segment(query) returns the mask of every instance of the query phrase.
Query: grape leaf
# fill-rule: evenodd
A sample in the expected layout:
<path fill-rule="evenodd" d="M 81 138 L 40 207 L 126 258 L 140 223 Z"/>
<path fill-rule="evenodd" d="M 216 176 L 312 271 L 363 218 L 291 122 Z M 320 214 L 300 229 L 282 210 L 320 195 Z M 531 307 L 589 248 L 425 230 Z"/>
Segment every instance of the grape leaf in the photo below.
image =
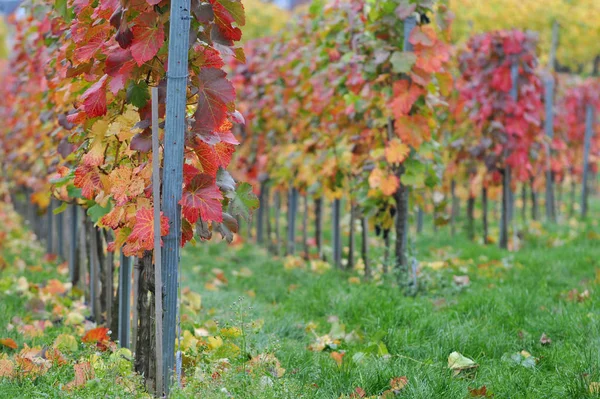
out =
<path fill-rule="evenodd" d="M 83 101 L 83 109 L 89 118 L 105 115 L 107 111 L 106 96 L 106 82 L 108 75 L 104 74 L 102 78 L 85 91 L 81 98 Z"/>
<path fill-rule="evenodd" d="M 252 187 L 249 183 L 244 182 L 239 184 L 235 191 L 234 195 L 229 205 L 229 213 L 234 215 L 238 215 L 248 220 L 253 210 L 257 209 L 259 206 L 259 200 L 253 192 Z"/>
<path fill-rule="evenodd" d="M 136 83 L 132 81 L 127 89 L 127 102 L 131 104 L 140 109 L 144 107 L 150 99 L 150 93 L 148 89 L 148 85 L 144 79 Z"/>
<path fill-rule="evenodd" d="M 199 133 L 210 134 L 219 128 L 226 119 L 228 104 L 235 100 L 235 90 L 232 84 L 226 78 L 226 73 L 220 69 L 212 68 L 203 68 L 199 75 L 200 84 L 198 98 L 198 107 L 195 116 L 195 120 L 194 131 Z"/>
<path fill-rule="evenodd" d="M 402 51 L 398 51 L 391 54 L 390 60 L 392 67 L 393 72 L 398 73 L 406 73 L 410 72 L 412 67 L 415 63 L 418 57 L 412 52 Z"/>
<path fill-rule="evenodd" d="M 137 211 L 135 218 L 135 224 L 127 241 L 129 243 L 138 245 L 141 249 L 150 250 L 154 250 L 154 223 L 153 208 L 142 208 Z M 163 216 L 161 211 L 160 230 L 160 235 L 165 236 L 169 230 L 169 225 L 167 217 Z"/>
<path fill-rule="evenodd" d="M 134 38 L 130 47 L 132 56 L 136 62 L 138 66 L 142 66 L 146 62 L 152 59 L 163 45 L 165 38 L 163 25 L 156 22 L 159 20 L 155 12 L 148 12 L 141 15 L 136 18 L 136 24 L 132 30 Z"/>
<path fill-rule="evenodd" d="M 385 154 L 386 160 L 390 163 L 402 163 L 410 153 L 410 149 L 407 145 L 402 143 L 399 139 L 395 138 L 390 140 L 387 145 L 385 149 Z"/>
<path fill-rule="evenodd" d="M 222 205 L 221 201 L 223 197 L 219 189 L 215 183 L 215 178 L 206 174 L 200 174 L 192 179 L 192 181 L 185 188 L 180 203 L 182 207 L 183 216 L 191 223 L 195 223 L 200 216 L 204 222 L 211 221 L 222 222 Z"/>

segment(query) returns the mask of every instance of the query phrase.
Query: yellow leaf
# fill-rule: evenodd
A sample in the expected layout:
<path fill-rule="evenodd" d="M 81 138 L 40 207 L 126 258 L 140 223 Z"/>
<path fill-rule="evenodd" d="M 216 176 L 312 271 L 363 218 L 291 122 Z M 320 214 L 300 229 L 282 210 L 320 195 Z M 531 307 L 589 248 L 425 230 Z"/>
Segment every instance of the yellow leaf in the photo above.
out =
<path fill-rule="evenodd" d="M 223 340 L 221 337 L 217 336 L 210 336 L 212 337 L 208 337 L 208 347 L 210 350 L 214 350 L 217 349 L 223 345 Z"/>
<path fill-rule="evenodd" d="M 402 143 L 400 139 L 394 138 L 388 142 L 388 145 L 386 146 L 385 153 L 386 160 L 390 163 L 402 163 L 410 153 L 410 148 L 404 143 Z"/>

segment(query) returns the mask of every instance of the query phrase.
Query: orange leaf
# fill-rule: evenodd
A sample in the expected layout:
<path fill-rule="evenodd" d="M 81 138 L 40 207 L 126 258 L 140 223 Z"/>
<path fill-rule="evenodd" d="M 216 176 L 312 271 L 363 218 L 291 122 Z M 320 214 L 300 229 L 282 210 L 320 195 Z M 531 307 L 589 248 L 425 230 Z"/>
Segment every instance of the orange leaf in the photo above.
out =
<path fill-rule="evenodd" d="M 485 397 L 483 398 L 493 397 L 493 395 L 488 394 L 486 386 L 485 385 L 479 388 L 468 388 L 470 396 L 471 397 Z"/>
<path fill-rule="evenodd" d="M 82 342 L 89 343 L 104 342 L 110 340 L 108 333 L 109 329 L 105 327 L 99 327 L 88 331 L 82 338 Z"/>
<path fill-rule="evenodd" d="M 395 120 L 395 129 L 397 134 L 403 142 L 418 150 L 424 141 L 430 141 L 431 135 L 427 119 L 421 115 L 413 115 L 409 116 L 403 116 Z"/>
<path fill-rule="evenodd" d="M 75 377 L 74 380 L 65 385 L 64 390 L 70 390 L 81 387 L 85 385 L 87 381 L 94 378 L 94 371 L 89 362 L 84 362 L 82 363 L 74 364 Z"/>
<path fill-rule="evenodd" d="M 1 339 L 0 340 L 0 345 L 13 349 L 17 349 L 18 345 L 17 344 L 13 339 L 9 338 L 3 338 Z"/>
<path fill-rule="evenodd" d="M 153 250 L 154 246 L 154 223 L 153 208 L 141 208 L 136 215 L 136 221 L 133 229 L 127 241 L 129 243 L 137 243 L 142 249 Z M 161 236 L 168 234 L 169 228 L 168 219 L 163 216 L 161 211 L 161 218 L 160 222 Z"/>
<path fill-rule="evenodd" d="M 8 359 L 0 359 L 0 377 L 6 377 L 10 378 L 15 376 L 14 367 L 13 363 Z"/>
<path fill-rule="evenodd" d="M 376 189 L 380 189 L 384 195 L 393 195 L 399 187 L 399 180 L 395 175 L 391 174 L 387 174 L 380 169 L 374 169 L 371 173 L 368 179 L 370 187 Z"/>
<path fill-rule="evenodd" d="M 50 279 L 48 283 L 44 289 L 44 293 L 45 292 L 52 295 L 60 295 L 64 294 L 67 290 L 63 283 L 58 280 L 54 279 Z"/>
<path fill-rule="evenodd" d="M 343 358 L 345 354 L 346 353 L 340 352 L 331 352 L 330 355 L 333 360 L 337 363 L 338 367 L 341 367 L 343 362 Z"/>
<path fill-rule="evenodd" d="M 390 140 L 388 144 L 385 149 L 385 154 L 386 160 L 390 163 L 402 163 L 407 157 L 410 153 L 410 148 L 406 144 L 402 143 L 399 139 L 395 138 L 395 139 Z"/>
<path fill-rule="evenodd" d="M 405 376 L 399 376 L 401 377 L 392 378 L 390 381 L 390 385 L 391 389 L 395 391 L 399 391 L 403 389 L 408 383 L 408 378 Z"/>
<path fill-rule="evenodd" d="M 407 80 L 401 80 L 394 82 L 393 90 L 394 94 L 394 98 L 390 104 L 394 115 L 397 119 L 405 115 L 408 115 L 414 103 L 418 100 L 420 96 L 425 94 L 424 90 L 416 84 L 412 84 Z"/>

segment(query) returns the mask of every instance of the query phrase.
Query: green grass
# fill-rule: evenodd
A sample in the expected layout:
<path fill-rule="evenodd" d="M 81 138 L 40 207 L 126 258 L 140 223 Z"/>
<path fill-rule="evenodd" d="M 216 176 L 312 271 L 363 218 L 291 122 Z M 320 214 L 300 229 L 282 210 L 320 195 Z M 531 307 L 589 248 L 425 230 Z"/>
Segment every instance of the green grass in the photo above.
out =
<path fill-rule="evenodd" d="M 600 381 L 600 320 L 597 273 L 600 266 L 600 242 L 596 236 L 598 229 L 591 225 L 576 228 L 562 227 L 540 236 L 528 236 L 521 251 L 514 253 L 470 242 L 462 235 L 450 237 L 447 229 L 417 237 L 416 250 L 422 260 L 439 261 L 438 247 L 451 258 L 453 253 L 460 259 L 439 271 L 424 269 L 419 278 L 421 289 L 415 297 L 404 296 L 400 289 L 390 282 L 351 284 L 348 279 L 352 274 L 335 270 L 319 275 L 307 270 L 285 270 L 282 260 L 273 259 L 263 250 L 248 243 L 238 250 L 232 250 L 223 245 L 201 245 L 185 250 L 183 256 L 183 284 L 202 294 L 204 308 L 216 314 L 197 316 L 196 323 L 215 318 L 223 323 L 239 324 L 239 306 L 229 309 L 241 296 L 251 308 L 244 320 L 264 320 L 263 328 L 247 337 L 251 354 L 273 351 L 287 371 L 283 377 L 266 383 L 241 377 L 221 381 L 211 388 L 202 387 L 202 397 L 227 397 L 217 388 L 224 387 L 236 398 L 336 398 L 360 386 L 370 395 L 377 395 L 389 388 L 389 379 L 405 375 L 409 381 L 398 397 L 415 398 L 469 398 L 468 388 L 484 386 L 498 398 L 579 398 L 594 397 L 589 390 L 589 382 Z M 330 316 L 337 316 L 347 332 L 354 331 L 362 338 L 357 342 L 342 342 L 338 349 L 346 352 L 340 368 L 327 352 L 307 351 L 307 346 L 315 341 L 315 335 L 304 330 L 308 322 L 317 322 L 317 335 L 324 335 L 331 329 Z M 455 350 L 480 364 L 472 375 L 454 377 L 447 364 L 448 355 Z M 525 349 L 539 360 L 535 368 L 526 368 L 510 360 L 510 355 Z M 222 269 L 229 282 L 217 291 L 204 290 L 205 283 L 214 279 L 213 267 Z M 567 292 L 575 288 L 592 293 L 586 301 L 569 300 Z M 452 283 L 452 276 L 465 274 L 470 277 L 471 285 L 461 288 Z M 551 237 L 562 237 L 567 243 L 556 247 L 548 245 Z M 382 341 L 390 356 L 379 356 L 374 349 Z M 235 275 L 243 266 L 253 271 L 249 278 Z M 551 337 L 552 344 L 545 346 L 539 342 L 542 332 Z M 491 260 L 504 260 L 504 264 L 480 267 Z M 360 362 L 352 360 L 358 352 L 367 353 Z M 194 389 L 189 387 L 185 396 L 191 396 Z M 249 297 L 248 290 L 254 290 L 255 298 Z"/>
<path fill-rule="evenodd" d="M 16 350 L 0 345 L 0 360 L 9 359 L 13 362 L 16 375 L 11 378 L 0 377 L 0 398 L 20 399 L 25 398 L 37 399 L 42 398 L 121 398 L 150 397 L 143 391 L 141 378 L 133 374 L 131 363 L 123 358 L 121 352 L 98 352 L 93 344 L 83 344 L 80 339 L 84 329 L 83 325 L 75 326 L 66 324 L 61 317 L 55 317 L 51 313 L 55 306 L 60 306 L 66 311 L 79 311 L 72 306 L 80 298 L 76 292 L 53 296 L 39 294 L 50 279 L 59 279 L 64 283 L 67 279 L 65 275 L 59 273 L 57 263 L 44 259 L 44 249 L 21 225 L 19 220 L 11 216 L 13 212 L 4 204 L 0 204 L 0 235 L 2 239 L 0 246 L 0 338 L 11 338 L 19 345 Z M 51 348 L 56 338 L 61 334 L 71 335 L 77 343 L 77 350 L 61 350 L 67 364 L 54 364 L 45 372 L 41 372 L 34 378 L 20 369 L 15 359 L 26 345 L 32 348 Z M 70 392 L 63 388 L 75 378 L 74 363 L 92 361 L 95 377 L 83 386 Z M 33 325 L 41 320 L 52 321 L 52 325 L 47 328 L 37 336 L 26 336 L 18 330 L 20 326 Z M 20 293 L 17 289 L 18 278 L 25 278 L 30 288 Z M 44 301 L 43 312 L 32 312 L 32 307 L 41 302 Z M 85 310 L 81 317 L 90 315 Z"/>

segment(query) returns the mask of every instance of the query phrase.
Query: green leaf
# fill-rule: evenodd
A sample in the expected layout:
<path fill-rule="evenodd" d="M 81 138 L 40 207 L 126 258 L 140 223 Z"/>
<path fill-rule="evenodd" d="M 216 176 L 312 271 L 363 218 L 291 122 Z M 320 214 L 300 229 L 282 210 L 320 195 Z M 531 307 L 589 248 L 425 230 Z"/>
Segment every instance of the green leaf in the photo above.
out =
<path fill-rule="evenodd" d="M 140 109 L 144 107 L 150 99 L 150 95 L 147 83 L 143 80 L 137 83 L 131 82 L 127 89 L 127 102 L 131 104 Z"/>
<path fill-rule="evenodd" d="M 61 205 L 53 210 L 53 214 L 57 214 L 61 213 L 65 211 L 67 207 L 67 203 L 66 202 L 62 202 Z"/>
<path fill-rule="evenodd" d="M 81 188 L 78 188 L 72 185 L 68 185 L 70 186 L 67 186 L 67 192 L 70 198 L 82 198 L 82 192 Z"/>
<path fill-rule="evenodd" d="M 96 204 L 91 207 L 87 210 L 87 213 L 95 224 L 98 220 L 99 220 L 105 215 L 109 213 L 112 209 L 112 203 L 108 202 L 107 206 L 103 207 L 98 204 Z"/>
<path fill-rule="evenodd" d="M 244 182 L 239 185 L 235 191 L 235 195 L 231 201 L 229 205 L 229 212 L 235 215 L 239 215 L 246 219 L 249 219 L 252 211 L 258 208 L 259 204 L 259 200 L 253 192 L 250 184 Z"/>
<path fill-rule="evenodd" d="M 59 15 L 61 16 L 64 21 L 64 22 L 68 23 L 72 20 L 73 16 L 73 10 L 69 8 L 67 4 L 67 0 L 55 0 L 54 8 Z"/>
<path fill-rule="evenodd" d="M 477 363 L 476 363 L 471 359 L 464 356 L 458 352 L 455 351 L 450 354 L 448 358 L 448 368 L 455 371 L 455 372 L 459 372 L 463 370 L 470 369 L 478 367 Z"/>
<path fill-rule="evenodd" d="M 219 2 L 231 15 L 238 26 L 244 26 L 246 22 L 244 8 L 241 2 L 232 0 L 219 0 Z"/>
<path fill-rule="evenodd" d="M 61 187 L 63 186 L 73 179 L 74 175 L 74 174 L 73 170 L 71 172 L 64 176 L 54 179 L 50 179 L 50 183 L 52 183 L 56 188 Z"/>
<path fill-rule="evenodd" d="M 416 55 L 412 52 L 404 52 L 406 51 L 401 52 L 397 51 L 391 55 L 390 60 L 392 67 L 393 72 L 398 73 L 409 73 L 411 70 L 417 59 Z"/>

